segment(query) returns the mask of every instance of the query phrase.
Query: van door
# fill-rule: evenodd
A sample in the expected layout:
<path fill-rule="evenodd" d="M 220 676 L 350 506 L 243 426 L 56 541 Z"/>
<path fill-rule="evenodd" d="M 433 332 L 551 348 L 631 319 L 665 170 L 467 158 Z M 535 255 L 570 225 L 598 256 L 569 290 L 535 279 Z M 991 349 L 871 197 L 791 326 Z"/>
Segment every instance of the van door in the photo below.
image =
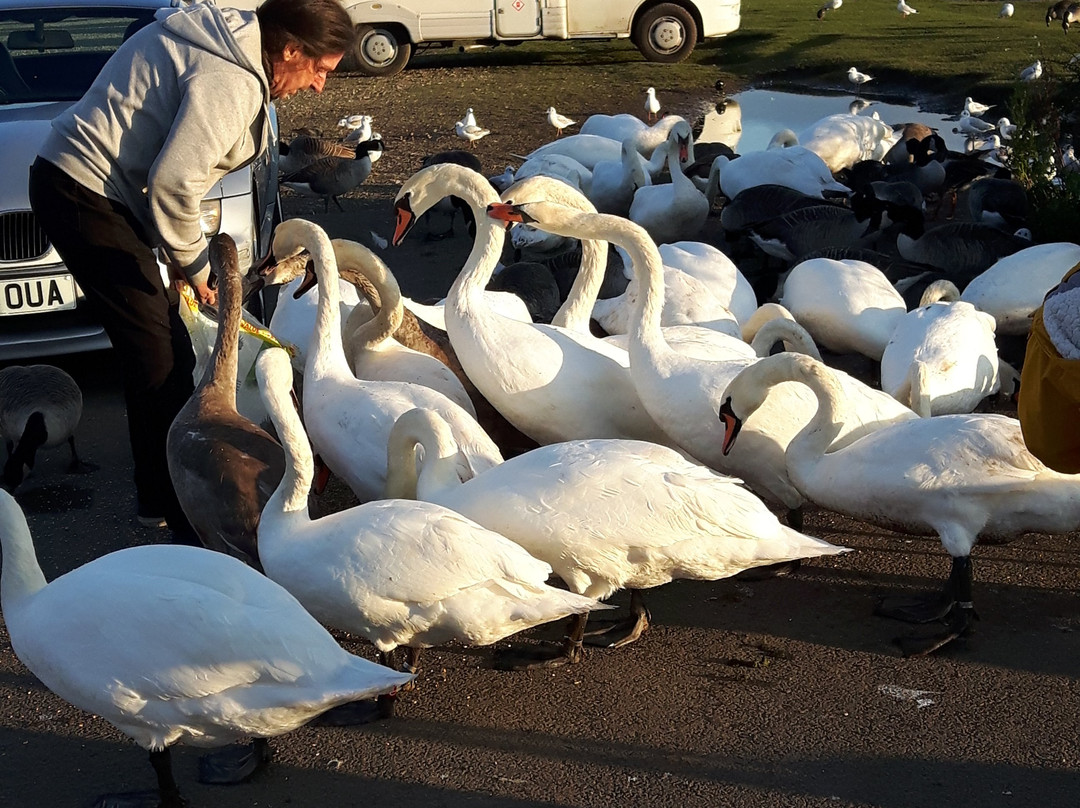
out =
<path fill-rule="evenodd" d="M 495 33 L 497 37 L 506 39 L 534 37 L 540 35 L 540 0 L 495 0 Z"/>

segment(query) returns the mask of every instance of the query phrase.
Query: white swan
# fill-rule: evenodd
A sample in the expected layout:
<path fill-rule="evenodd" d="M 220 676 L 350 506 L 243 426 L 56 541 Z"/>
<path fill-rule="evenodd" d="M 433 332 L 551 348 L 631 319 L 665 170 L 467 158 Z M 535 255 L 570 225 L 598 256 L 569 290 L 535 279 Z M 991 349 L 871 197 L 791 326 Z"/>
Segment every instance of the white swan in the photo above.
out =
<path fill-rule="evenodd" d="M 446 327 L 463 368 L 486 398 L 517 428 L 541 444 L 587 437 L 626 437 L 664 442 L 668 440 L 641 404 L 630 378 L 628 354 L 593 337 L 554 326 L 512 321 L 493 312 L 481 296 L 503 247 L 504 227 L 486 216 L 486 206 L 501 201 L 483 175 L 449 164 L 423 168 L 404 183 L 396 198 L 397 226 L 393 242 L 399 245 L 417 217 L 444 195 L 454 195 L 466 200 L 472 207 L 478 225 L 474 247 L 447 297 Z"/>
<path fill-rule="evenodd" d="M 379 313 L 369 319 L 367 307 L 354 307 L 343 329 L 346 351 L 353 374 L 362 380 L 407 382 L 424 386 L 436 391 L 452 401 L 475 418 L 476 411 L 461 381 L 445 363 L 430 355 L 402 345 L 393 336 L 403 321 L 404 311 L 399 285 L 386 264 L 373 252 L 359 243 L 336 238 L 332 243 L 341 274 L 358 272 L 372 285 L 379 298 Z"/>
<path fill-rule="evenodd" d="M 314 273 L 319 285 L 319 297 L 313 347 L 305 366 L 303 403 L 305 420 L 313 445 L 328 467 L 344 481 L 363 502 L 380 496 L 385 484 L 385 445 L 394 421 L 402 412 L 415 406 L 431 406 L 449 420 L 474 470 L 478 471 L 503 461 L 498 448 L 469 413 L 442 395 L 429 388 L 403 382 L 375 382 L 358 380 L 349 368 L 340 334 L 337 268 L 329 238 L 321 228 L 305 219 L 289 219 L 275 229 L 272 249 L 275 256 L 291 256 L 306 248 L 311 255 Z"/>
<path fill-rule="evenodd" d="M 841 113 L 824 117 L 800 132 L 797 138 L 799 144 L 819 155 L 833 173 L 852 166 L 862 160 L 881 160 L 895 142 L 898 136 L 889 125 L 874 117 Z"/>
<path fill-rule="evenodd" d="M 617 216 L 581 213 L 552 203 L 536 202 L 516 205 L 489 206 L 489 215 L 511 219 L 526 219 L 543 228 L 574 237 L 606 238 L 626 250 L 639 279 L 640 291 L 629 338 L 631 376 L 644 405 L 679 448 L 714 469 L 733 474 L 746 481 L 754 491 L 795 511 L 804 500 L 787 477 L 783 455 L 788 442 L 813 413 L 813 400 L 792 384 L 790 391 L 772 398 L 773 408 L 761 415 L 757 424 L 750 424 L 748 439 L 737 456 L 723 456 L 720 450 L 722 429 L 716 417 L 720 392 L 733 375 L 755 359 L 737 356 L 725 361 L 704 361 L 676 351 L 665 342 L 659 321 L 663 294 L 662 265 L 658 250 L 642 228 Z M 841 439 L 851 439 L 884 423 L 916 416 L 890 397 L 852 381 L 852 390 Z"/>
<path fill-rule="evenodd" d="M 579 130 L 582 135 L 590 135 L 601 136 L 622 143 L 629 139 L 636 150 L 645 158 L 649 158 L 657 147 L 666 141 L 672 126 L 685 119 L 677 115 L 666 115 L 651 126 L 643 122 L 636 116 L 624 113 L 613 115 L 595 114 L 586 119 Z"/>
<path fill-rule="evenodd" d="M 691 140 L 678 135 L 679 127 L 672 127 L 672 135 L 678 137 L 675 146 L 668 140 L 667 161 L 671 180 L 667 183 L 644 186 L 635 190 L 629 211 L 628 218 L 646 229 L 657 244 L 695 238 L 703 227 L 711 206 L 707 198 L 682 171 L 682 162 L 686 159 Z"/>
<path fill-rule="evenodd" d="M 963 301 L 928 302 L 900 318 L 881 357 L 881 388 L 923 417 L 953 413 L 970 413 L 987 396 L 997 392 L 1000 387 L 998 351 L 995 340 L 995 322 L 992 316 Z"/>
<path fill-rule="evenodd" d="M 594 167 L 588 197 L 598 211 L 626 216 L 629 211 L 636 189 L 652 184 L 652 179 L 647 171 L 640 155 L 628 139 L 623 144 L 619 161 L 600 161 Z"/>
<path fill-rule="evenodd" d="M 736 335 L 742 322 L 732 307 L 736 308 L 743 317 L 749 317 L 757 301 L 752 288 L 731 260 L 719 250 L 701 242 L 680 241 L 670 244 L 660 244 L 659 249 L 664 265 L 664 304 L 660 323 L 665 326 L 684 325 L 698 325 Z M 621 295 L 597 300 L 592 309 L 592 316 L 607 334 L 625 334 L 629 329 L 633 310 L 639 295 L 639 281 L 629 270 L 629 261 L 623 256 L 630 281 Z"/>
<path fill-rule="evenodd" d="M 459 452 L 446 425 L 436 414 L 418 409 L 402 415 L 391 436 L 389 493 L 438 502 L 518 542 L 533 555 L 547 561 L 572 591 L 604 600 L 623 587 L 634 590 L 629 631 L 610 644 L 619 645 L 636 639 L 648 624 L 638 592 L 680 578 L 711 580 L 727 577 L 748 568 L 800 558 L 839 553 L 844 550 L 781 525 L 759 499 L 741 487 L 738 480 L 718 475 L 671 449 L 647 442 L 623 440 L 586 440 L 559 443 L 534 449 L 463 483 L 459 471 Z M 583 613 L 555 660 L 576 662 L 587 615 Z M 417 459 L 417 446 L 422 447 L 422 461 Z"/>
<path fill-rule="evenodd" d="M 716 157 L 710 172 L 710 187 L 716 182 L 725 197 L 732 200 L 742 191 L 748 188 L 763 185 L 780 185 L 817 198 L 823 198 L 827 195 L 847 195 L 851 190 L 834 179 L 827 165 L 819 155 L 809 149 L 796 145 L 785 148 L 774 148 L 744 153 L 734 160 L 722 155 Z"/>
<path fill-rule="evenodd" d="M 979 536 L 1013 536 L 1024 532 L 1057 533 L 1073 532 L 1080 521 L 1080 476 L 1061 474 L 1049 469 L 1026 449 L 1018 420 L 995 414 L 947 415 L 886 426 L 840 449 L 830 445 L 842 416 L 842 394 L 829 367 L 799 354 L 780 354 L 763 360 L 744 371 L 726 388 L 721 416 L 726 425 L 725 450 L 730 450 L 742 423 L 754 412 L 774 385 L 794 381 L 810 388 L 818 401 L 818 412 L 787 449 L 788 470 L 799 489 L 819 505 L 868 522 L 911 533 L 936 533 L 952 559 L 952 570 L 942 598 L 927 608 L 885 608 L 883 614 L 924 623 L 948 615 L 950 630 L 943 636 L 906 644 L 908 653 L 928 653 L 966 632 L 973 617 L 971 551 Z"/>
<path fill-rule="evenodd" d="M 150 752 L 162 805 L 185 805 L 173 778 L 169 747 L 177 742 L 212 748 L 252 736 L 262 739 L 291 731 L 334 706 L 388 692 L 412 678 L 347 653 L 286 590 L 234 558 L 200 548 L 172 545 L 139 546 L 106 554 L 47 583 L 38 562 L 26 518 L 11 495 L 0 491 L 0 543 L 4 555 L 0 594 L 3 616 L 15 654 L 46 687 L 78 708 L 101 717 Z M 235 779 L 252 773 L 218 764 L 215 774 Z M 254 764 L 269 760 L 269 750 L 263 740 L 250 758 Z"/>
<path fill-rule="evenodd" d="M 858 353 L 879 361 L 896 325 L 907 311 L 903 298 L 882 272 L 872 265 L 861 261 L 817 258 L 801 262 L 792 269 L 784 283 L 782 303 L 810 333 L 816 342 L 837 353 Z"/>
<path fill-rule="evenodd" d="M 1080 245 L 1066 242 L 1058 242 L 1028 247 L 1000 259 L 976 277 L 964 288 L 960 299 L 993 316 L 997 324 L 996 332 L 1001 335 L 1028 334 L 1033 315 L 1049 291 L 1057 285 L 1065 274 L 1080 261 Z"/>
<path fill-rule="evenodd" d="M 523 163 L 514 174 L 514 180 L 518 181 L 537 175 L 544 175 L 560 179 L 586 194 L 590 193 L 593 180 L 593 166 L 587 167 L 571 156 L 559 153 L 547 153 L 530 158 Z"/>
<path fill-rule="evenodd" d="M 561 154 L 572 158 L 590 170 L 600 161 L 620 159 L 621 149 L 621 141 L 597 135 L 581 133 L 565 137 L 561 137 L 539 147 L 526 155 L 526 159 L 533 159 L 544 155 Z"/>
<path fill-rule="evenodd" d="M 488 645 L 518 631 L 600 606 L 593 599 L 546 585 L 551 568 L 508 539 L 440 505 L 401 499 L 371 501 L 313 521 L 308 514 L 308 497 L 313 476 L 313 459 L 304 430 L 290 398 L 292 375 L 285 357 L 277 350 L 264 352 L 256 367 L 265 403 L 286 450 L 286 474 L 265 508 L 259 531 L 260 552 L 267 575 L 288 589 L 321 623 L 366 637 L 385 656 L 401 645 L 415 650 L 456 640 L 468 645 Z M 409 664 L 415 667 L 415 652 Z"/>

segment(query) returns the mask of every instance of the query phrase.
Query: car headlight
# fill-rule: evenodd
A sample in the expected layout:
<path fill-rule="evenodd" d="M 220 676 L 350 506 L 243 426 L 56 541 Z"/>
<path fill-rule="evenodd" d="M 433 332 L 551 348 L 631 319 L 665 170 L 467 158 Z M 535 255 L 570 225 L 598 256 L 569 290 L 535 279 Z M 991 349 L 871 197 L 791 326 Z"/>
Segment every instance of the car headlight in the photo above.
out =
<path fill-rule="evenodd" d="M 220 200 L 203 200 L 200 204 L 200 225 L 203 232 L 206 237 L 212 237 L 219 232 L 221 220 L 221 204 Z"/>

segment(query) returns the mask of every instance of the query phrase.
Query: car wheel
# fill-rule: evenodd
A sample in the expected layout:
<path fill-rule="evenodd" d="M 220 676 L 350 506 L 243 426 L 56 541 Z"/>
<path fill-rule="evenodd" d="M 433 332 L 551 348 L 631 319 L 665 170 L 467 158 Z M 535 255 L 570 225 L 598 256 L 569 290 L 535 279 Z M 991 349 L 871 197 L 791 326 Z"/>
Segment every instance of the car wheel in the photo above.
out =
<path fill-rule="evenodd" d="M 412 46 L 403 30 L 396 26 L 362 24 L 355 26 L 356 36 L 350 49 L 342 60 L 342 69 L 358 72 L 370 76 L 389 76 L 398 73 L 405 67 L 412 53 Z"/>
<path fill-rule="evenodd" d="M 682 6 L 672 3 L 662 3 L 643 12 L 635 23 L 632 38 L 635 45 L 648 61 L 663 63 L 676 63 L 685 60 L 695 47 L 698 35 L 697 26 L 691 14 Z"/>

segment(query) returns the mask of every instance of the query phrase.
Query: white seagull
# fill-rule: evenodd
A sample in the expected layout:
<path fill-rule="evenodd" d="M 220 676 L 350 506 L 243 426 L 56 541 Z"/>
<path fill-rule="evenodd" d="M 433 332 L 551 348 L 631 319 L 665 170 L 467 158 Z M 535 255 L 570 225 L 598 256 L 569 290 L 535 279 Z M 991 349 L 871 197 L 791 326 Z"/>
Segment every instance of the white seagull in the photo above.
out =
<path fill-rule="evenodd" d="M 1013 16 L 1014 12 L 1014 7 L 1012 3 L 1004 3 L 1001 8 L 999 12 L 999 18 L 1008 18 Z"/>
<path fill-rule="evenodd" d="M 988 105 L 975 101 L 970 97 L 965 97 L 964 111 L 973 116 L 980 116 L 994 107 L 994 105 Z"/>
<path fill-rule="evenodd" d="M 647 120 L 650 124 L 656 120 L 661 107 L 656 95 L 654 87 L 648 87 L 646 91 L 645 109 L 647 114 Z"/>
<path fill-rule="evenodd" d="M 466 126 L 478 126 L 477 121 L 472 107 L 468 107 L 461 121 Z"/>
<path fill-rule="evenodd" d="M 969 136 L 981 136 L 990 133 L 996 129 L 995 125 L 982 120 L 974 116 L 965 109 L 960 115 L 958 127 L 953 131 Z"/>
<path fill-rule="evenodd" d="M 561 135 L 563 129 L 576 124 L 575 121 L 563 115 L 559 114 L 552 105 L 547 111 L 547 120 L 557 131 L 557 137 Z"/>
<path fill-rule="evenodd" d="M 829 11 L 838 9 L 842 6 L 843 0 L 827 0 L 824 5 L 819 8 L 817 12 L 817 18 L 820 20 L 824 19 L 826 13 Z"/>
<path fill-rule="evenodd" d="M 905 0 L 898 0 L 897 9 L 902 16 L 906 17 L 912 14 L 918 14 L 917 10 L 906 3 Z"/>
<path fill-rule="evenodd" d="M 1023 81 L 1031 81 L 1036 80 L 1042 76 L 1042 69 L 1041 60 L 1036 60 L 1033 64 L 1023 69 L 1020 73 L 1020 79 Z"/>
<path fill-rule="evenodd" d="M 850 67 L 847 75 L 850 82 L 856 85 L 859 90 L 863 84 L 873 80 L 872 76 L 859 71 L 854 67 Z"/>
<path fill-rule="evenodd" d="M 460 138 L 468 141 L 472 144 L 490 134 L 490 130 L 479 126 L 475 124 L 468 124 L 462 120 L 455 123 L 455 133 Z"/>

